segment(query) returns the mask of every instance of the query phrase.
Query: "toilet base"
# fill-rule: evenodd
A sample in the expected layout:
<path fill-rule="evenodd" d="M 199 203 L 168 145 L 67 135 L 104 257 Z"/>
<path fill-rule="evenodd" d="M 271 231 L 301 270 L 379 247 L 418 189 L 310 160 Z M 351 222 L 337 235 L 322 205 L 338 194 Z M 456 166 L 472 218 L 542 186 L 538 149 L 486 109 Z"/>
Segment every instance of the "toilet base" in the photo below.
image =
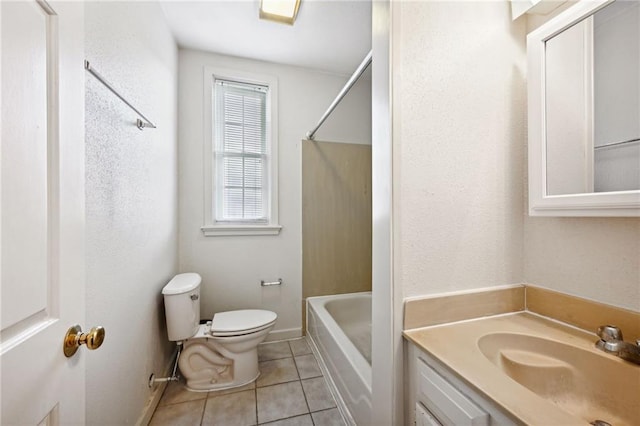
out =
<path fill-rule="evenodd" d="M 246 385 L 256 380 L 259 376 L 257 347 L 266 337 L 271 328 L 247 335 L 220 338 L 210 336 L 206 325 L 201 325 L 195 336 L 184 341 L 184 348 L 180 356 L 179 365 L 181 374 L 186 380 L 186 386 L 189 391 L 202 392 L 229 389 Z"/>
<path fill-rule="evenodd" d="M 207 389 L 193 389 L 188 386 L 188 381 L 185 385 L 185 387 L 188 391 L 195 392 L 200 392 L 219 391 L 237 388 L 240 387 L 245 386 L 257 380 L 260 375 L 259 371 L 258 374 L 253 378 L 243 383 L 222 384 L 218 387 L 214 387 Z"/>

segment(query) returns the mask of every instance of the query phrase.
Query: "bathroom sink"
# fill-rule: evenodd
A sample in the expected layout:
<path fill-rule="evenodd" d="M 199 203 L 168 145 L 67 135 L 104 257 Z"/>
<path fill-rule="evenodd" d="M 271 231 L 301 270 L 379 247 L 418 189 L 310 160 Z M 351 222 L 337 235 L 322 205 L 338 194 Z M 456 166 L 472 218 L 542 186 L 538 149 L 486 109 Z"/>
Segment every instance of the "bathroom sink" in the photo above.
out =
<path fill-rule="evenodd" d="M 609 355 L 549 339 L 526 334 L 502 332 L 486 334 L 478 339 L 478 346 L 483 355 L 514 381 L 566 411 L 588 422 L 600 420 L 616 426 L 638 424 L 640 416 L 640 367 Z"/>

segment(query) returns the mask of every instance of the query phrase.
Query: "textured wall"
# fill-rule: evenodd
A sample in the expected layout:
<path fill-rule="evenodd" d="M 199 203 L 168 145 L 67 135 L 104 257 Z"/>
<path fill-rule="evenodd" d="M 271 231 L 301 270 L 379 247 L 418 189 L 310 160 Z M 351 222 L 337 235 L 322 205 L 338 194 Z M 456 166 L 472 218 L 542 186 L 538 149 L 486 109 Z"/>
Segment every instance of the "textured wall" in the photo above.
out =
<path fill-rule="evenodd" d="M 216 311 L 244 308 L 261 308 L 273 310 L 279 315 L 272 338 L 280 338 L 301 333 L 300 305 L 302 298 L 301 185 L 301 139 L 314 126 L 349 77 L 316 72 L 306 69 L 189 50 L 180 50 L 179 69 L 180 240 L 179 244 L 180 270 L 198 272 L 203 276 L 201 307 L 202 317 L 212 317 Z M 278 78 L 279 98 L 279 219 L 283 228 L 279 236 L 252 236 L 204 237 L 200 228 L 203 224 L 203 83 L 203 69 L 205 65 L 220 68 L 271 75 Z M 317 139 L 355 143 L 371 144 L 371 100 L 370 81 L 362 78 L 316 134 Z M 260 288 L 260 279 L 272 280 L 282 277 L 284 284 L 280 287 Z"/>
<path fill-rule="evenodd" d="M 404 297 L 521 282 L 522 276 L 523 234 L 523 190 L 526 104 L 524 22 L 511 23 L 509 2 L 398 2 L 394 9 L 393 35 L 394 187 L 394 241 L 395 283 L 404 289 Z"/>
<path fill-rule="evenodd" d="M 150 372 L 161 373 L 167 366 L 173 346 L 166 339 L 164 312 L 160 290 L 177 271 L 177 169 L 176 126 L 177 50 L 157 3 L 115 2 L 87 2 L 86 7 L 86 56 L 93 66 L 159 127 L 140 132 L 134 125 L 136 115 L 90 75 L 86 73 L 86 146 L 87 304 L 86 327 L 101 325 L 106 328 L 106 341 L 99 350 L 87 354 L 87 424 L 131 424 L 137 421 L 150 395 L 147 385 Z"/>
<path fill-rule="evenodd" d="M 640 218 L 543 218 L 527 217 L 525 221 L 525 254 L 524 275 L 526 282 L 605 303 L 640 311 Z"/>

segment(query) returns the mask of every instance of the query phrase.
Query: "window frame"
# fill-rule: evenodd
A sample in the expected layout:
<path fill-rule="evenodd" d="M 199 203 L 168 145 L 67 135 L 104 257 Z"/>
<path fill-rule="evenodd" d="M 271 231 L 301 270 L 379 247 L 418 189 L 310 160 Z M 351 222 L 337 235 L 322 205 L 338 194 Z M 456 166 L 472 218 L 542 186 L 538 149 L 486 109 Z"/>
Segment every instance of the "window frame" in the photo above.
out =
<path fill-rule="evenodd" d="M 203 70 L 203 103 L 204 145 L 203 149 L 204 201 L 204 225 L 200 228 L 205 236 L 265 235 L 278 235 L 282 227 L 278 220 L 278 82 L 276 77 L 267 75 L 205 66 Z M 267 165 L 267 218 L 267 222 L 258 222 L 249 220 L 227 221 L 217 221 L 216 216 L 216 174 L 214 114 L 214 106 L 215 98 L 214 89 L 216 80 L 227 80 L 245 84 L 267 86 L 268 90 L 266 99 L 267 111 L 267 145 L 266 149 Z"/>

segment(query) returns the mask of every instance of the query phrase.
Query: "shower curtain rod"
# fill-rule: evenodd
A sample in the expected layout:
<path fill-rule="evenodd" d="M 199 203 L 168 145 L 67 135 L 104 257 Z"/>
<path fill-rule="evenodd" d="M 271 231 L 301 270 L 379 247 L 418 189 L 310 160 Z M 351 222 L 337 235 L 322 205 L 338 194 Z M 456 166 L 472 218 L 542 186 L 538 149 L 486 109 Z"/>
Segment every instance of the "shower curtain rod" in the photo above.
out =
<path fill-rule="evenodd" d="M 372 51 L 369 52 L 361 63 L 334 100 L 316 125 L 311 131 L 307 132 L 307 139 L 313 140 L 315 134 L 329 116 L 361 76 L 372 61 Z"/>

